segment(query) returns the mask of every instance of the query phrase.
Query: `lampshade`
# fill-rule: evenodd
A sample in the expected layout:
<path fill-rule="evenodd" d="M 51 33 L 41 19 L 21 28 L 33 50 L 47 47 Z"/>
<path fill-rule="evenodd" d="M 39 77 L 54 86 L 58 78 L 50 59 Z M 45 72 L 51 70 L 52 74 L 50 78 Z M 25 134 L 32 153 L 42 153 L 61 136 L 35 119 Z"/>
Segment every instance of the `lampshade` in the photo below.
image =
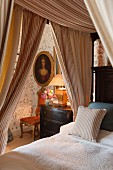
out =
<path fill-rule="evenodd" d="M 49 86 L 65 86 L 63 79 L 61 74 L 58 74 L 54 77 L 53 78 L 51 82 L 50 82 Z"/>

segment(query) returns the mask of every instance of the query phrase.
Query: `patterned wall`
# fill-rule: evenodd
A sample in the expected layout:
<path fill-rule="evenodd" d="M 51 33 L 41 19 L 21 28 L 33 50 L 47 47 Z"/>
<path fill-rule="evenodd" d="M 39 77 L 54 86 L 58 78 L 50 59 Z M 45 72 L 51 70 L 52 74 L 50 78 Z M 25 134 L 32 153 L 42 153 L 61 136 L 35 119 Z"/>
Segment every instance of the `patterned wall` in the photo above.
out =
<path fill-rule="evenodd" d="M 32 115 L 30 114 L 35 114 L 35 110 L 37 105 L 38 98 L 37 96 L 37 92 L 40 88 L 40 87 L 35 81 L 33 75 L 33 66 L 32 66 L 23 91 L 22 95 L 16 109 L 11 122 L 10 127 L 10 128 L 12 132 L 20 130 L 19 123 L 20 118 L 28 116 Z M 42 51 L 49 51 L 53 57 L 53 50 L 54 42 L 52 36 L 51 25 L 48 25 L 46 24 L 41 41 L 38 49 L 37 54 Z"/>
<path fill-rule="evenodd" d="M 107 66 L 111 65 L 106 53 L 100 39 L 97 39 L 94 43 L 94 66 Z"/>

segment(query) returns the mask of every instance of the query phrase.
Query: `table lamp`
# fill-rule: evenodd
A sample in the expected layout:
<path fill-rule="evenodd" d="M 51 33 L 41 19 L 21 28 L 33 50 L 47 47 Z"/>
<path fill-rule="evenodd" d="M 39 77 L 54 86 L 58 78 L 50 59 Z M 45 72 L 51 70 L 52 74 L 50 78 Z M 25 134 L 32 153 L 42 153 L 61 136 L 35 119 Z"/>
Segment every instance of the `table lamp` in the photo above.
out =
<path fill-rule="evenodd" d="M 67 105 L 67 96 L 66 89 L 63 87 L 65 86 L 62 76 L 62 74 L 58 74 L 54 77 L 53 78 L 51 82 L 50 82 L 49 86 L 55 86 L 60 88 L 56 88 L 55 93 L 58 99 L 58 103 L 60 106 L 64 106 Z"/>

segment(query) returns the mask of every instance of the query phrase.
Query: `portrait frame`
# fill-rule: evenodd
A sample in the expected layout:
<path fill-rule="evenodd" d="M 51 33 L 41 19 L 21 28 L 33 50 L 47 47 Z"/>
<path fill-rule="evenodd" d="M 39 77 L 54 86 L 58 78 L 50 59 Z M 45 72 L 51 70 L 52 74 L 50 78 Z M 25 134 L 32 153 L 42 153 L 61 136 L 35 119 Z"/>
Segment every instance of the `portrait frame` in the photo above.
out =
<path fill-rule="evenodd" d="M 41 87 L 45 87 L 45 86 L 49 85 L 49 84 L 51 81 L 54 75 L 54 61 L 52 55 L 47 51 L 41 51 L 36 57 L 33 67 L 33 72 L 34 78 L 37 84 L 41 86 Z"/>

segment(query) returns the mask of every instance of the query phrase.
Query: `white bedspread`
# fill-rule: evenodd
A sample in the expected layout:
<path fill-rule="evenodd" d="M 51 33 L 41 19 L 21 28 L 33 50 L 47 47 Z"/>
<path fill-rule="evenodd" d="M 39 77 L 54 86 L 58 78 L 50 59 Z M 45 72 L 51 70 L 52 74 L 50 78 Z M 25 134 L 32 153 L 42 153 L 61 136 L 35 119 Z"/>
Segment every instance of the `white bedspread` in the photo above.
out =
<path fill-rule="evenodd" d="M 113 148 L 95 143 L 89 142 L 85 140 L 81 140 L 81 139 L 71 135 L 64 135 L 60 133 L 50 138 L 46 138 L 18 148 L 9 153 L 5 154 L 4 155 L 0 157 L 0 170 L 113 170 Z"/>

